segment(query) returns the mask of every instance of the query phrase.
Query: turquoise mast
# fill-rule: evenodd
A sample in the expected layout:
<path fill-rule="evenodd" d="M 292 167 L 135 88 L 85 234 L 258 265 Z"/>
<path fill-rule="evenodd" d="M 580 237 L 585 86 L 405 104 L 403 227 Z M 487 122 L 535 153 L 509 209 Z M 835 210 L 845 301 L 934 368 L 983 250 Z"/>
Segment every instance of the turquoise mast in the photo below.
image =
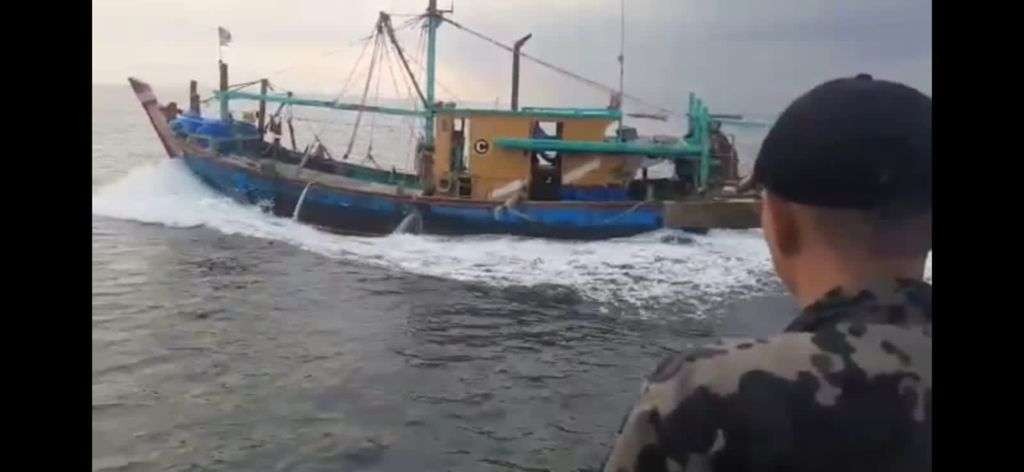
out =
<path fill-rule="evenodd" d="M 433 132 L 435 112 L 434 113 L 435 97 L 435 72 L 436 50 L 436 32 L 439 21 L 439 13 L 437 9 L 437 0 L 429 0 L 427 12 L 428 30 L 426 81 L 426 100 L 429 108 L 425 111 L 424 138 L 426 143 L 433 144 L 434 140 L 434 132 Z"/>

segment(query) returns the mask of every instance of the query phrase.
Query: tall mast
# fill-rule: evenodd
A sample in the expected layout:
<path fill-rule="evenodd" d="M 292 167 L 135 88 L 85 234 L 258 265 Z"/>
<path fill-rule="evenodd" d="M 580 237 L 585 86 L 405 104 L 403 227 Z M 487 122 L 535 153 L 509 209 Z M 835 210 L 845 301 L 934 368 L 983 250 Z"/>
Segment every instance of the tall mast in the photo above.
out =
<path fill-rule="evenodd" d="M 427 71 L 426 69 L 426 99 L 429 106 L 424 126 L 425 140 L 429 143 L 433 143 L 434 137 L 433 127 L 434 123 L 435 81 L 436 41 L 436 31 L 439 20 L 439 14 L 437 10 L 437 0 L 429 0 L 427 12 L 428 18 Z"/>
<path fill-rule="evenodd" d="M 622 105 L 624 97 L 624 52 L 625 30 L 625 8 L 624 6 L 625 0 L 620 0 L 620 53 L 618 57 L 618 61 L 620 66 L 619 89 L 619 103 L 620 109 L 625 109 Z M 622 139 L 623 115 L 620 115 L 618 126 L 619 130 L 619 139 Z"/>

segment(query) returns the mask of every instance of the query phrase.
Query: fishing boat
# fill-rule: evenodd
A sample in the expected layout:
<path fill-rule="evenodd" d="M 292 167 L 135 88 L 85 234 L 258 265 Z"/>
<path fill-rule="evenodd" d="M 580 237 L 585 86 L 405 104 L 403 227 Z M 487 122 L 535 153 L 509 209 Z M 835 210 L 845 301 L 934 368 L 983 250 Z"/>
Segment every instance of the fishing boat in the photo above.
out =
<path fill-rule="evenodd" d="M 525 37 L 510 47 L 455 22 L 431 0 L 425 12 L 417 17 L 426 32 L 426 68 L 422 88 L 397 37 L 389 14 L 381 11 L 369 41 L 375 47 L 360 103 L 299 97 L 293 93 L 271 91 L 267 78 L 229 86 L 227 62 L 219 61 L 219 87 L 211 97 L 220 105 L 217 117 L 202 116 L 196 80 L 191 82 L 189 110 L 179 111 L 173 103 L 161 106 L 149 85 L 136 78 L 128 79 L 170 158 L 180 159 L 207 185 L 242 202 L 261 206 L 274 213 L 340 232 L 383 234 L 404 231 L 438 234 L 506 234 L 553 238 L 594 239 L 628 236 L 668 227 L 702 231 L 712 228 L 749 228 L 759 226 L 757 197 L 728 194 L 738 181 L 735 143 L 722 133 L 720 125 L 743 117 L 711 114 L 703 101 L 690 92 L 686 114 L 688 128 L 680 137 L 641 137 L 635 128 L 623 126 L 622 100 L 630 95 L 609 86 L 610 105 L 602 108 L 518 107 L 518 70 L 521 56 L 584 80 L 589 80 L 521 52 Z M 466 108 L 434 99 L 437 32 L 442 23 L 466 30 L 514 53 L 511 109 Z M 423 121 L 413 156 L 414 169 L 404 171 L 351 162 L 348 158 L 363 116 L 374 114 L 414 117 Z M 285 127 L 279 112 L 285 107 L 312 107 L 357 114 L 347 150 L 329 150 L 318 135 L 306 146 L 298 146 L 290 120 Z M 407 81 L 416 92 L 418 103 L 413 109 L 366 105 L 374 70 L 384 56 L 398 58 Z M 231 101 L 254 101 L 259 110 L 239 120 L 230 113 Z M 648 179 L 647 168 L 666 161 L 674 164 L 674 176 Z M 637 119 L 665 119 L 661 114 L 634 114 Z M 284 142 L 284 128 L 290 129 L 290 147 Z M 277 112 L 268 115 L 269 104 L 277 104 Z M 244 91 L 259 84 L 259 92 Z"/>

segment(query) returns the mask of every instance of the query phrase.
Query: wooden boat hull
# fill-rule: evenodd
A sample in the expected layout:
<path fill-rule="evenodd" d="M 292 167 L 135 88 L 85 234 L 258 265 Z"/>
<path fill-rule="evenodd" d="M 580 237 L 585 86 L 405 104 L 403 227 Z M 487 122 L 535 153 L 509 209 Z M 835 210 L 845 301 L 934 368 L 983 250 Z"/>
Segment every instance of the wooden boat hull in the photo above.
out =
<path fill-rule="evenodd" d="M 635 201 L 529 201 L 508 205 L 498 202 L 435 196 L 423 197 L 418 185 L 409 185 L 417 176 L 366 168 L 344 163 L 319 164 L 294 151 L 275 149 L 287 155 L 274 159 L 262 158 L 270 144 L 261 141 L 254 155 L 221 154 L 208 149 L 210 140 L 222 135 L 234 140 L 241 124 L 188 116 L 176 121 L 177 131 L 167 122 L 149 85 L 136 79 L 128 79 L 171 158 L 181 157 L 192 171 L 211 187 L 244 203 L 264 205 L 280 216 L 293 216 L 301 198 L 299 219 L 334 231 L 377 234 L 388 234 L 403 226 L 434 234 L 505 234 L 552 238 L 599 239 L 629 236 L 666 227 L 702 231 L 712 228 L 752 228 L 760 225 L 755 200 L 711 198 L 685 202 Z M 207 146 L 198 145 L 184 138 L 193 134 L 207 139 Z M 249 125 L 249 134 L 256 138 L 256 129 Z M 408 216 L 417 223 L 403 225 Z"/>
<path fill-rule="evenodd" d="M 422 223 L 422 232 L 434 234 L 503 234 L 566 239 L 600 239 L 629 236 L 663 228 L 663 205 L 659 202 L 558 202 L 524 202 L 507 209 L 499 202 L 470 201 L 451 198 L 399 195 L 313 184 L 306 193 L 299 215 L 300 220 L 342 232 L 385 234 L 393 232 L 409 214 L 418 213 Z M 184 160 L 187 166 L 209 186 L 243 203 L 267 205 L 279 216 L 292 216 L 306 184 L 300 180 L 273 176 L 219 157 L 195 156 L 186 154 Z"/>

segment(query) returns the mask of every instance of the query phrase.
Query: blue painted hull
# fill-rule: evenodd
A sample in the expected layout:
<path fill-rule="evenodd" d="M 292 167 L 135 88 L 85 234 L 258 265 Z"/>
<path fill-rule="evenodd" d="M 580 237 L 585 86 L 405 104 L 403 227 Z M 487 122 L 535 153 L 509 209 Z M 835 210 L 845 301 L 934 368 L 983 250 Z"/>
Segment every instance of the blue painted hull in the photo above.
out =
<path fill-rule="evenodd" d="M 505 234 L 568 239 L 599 239 L 634 235 L 663 228 L 663 212 L 661 204 L 656 202 L 523 202 L 512 210 L 504 209 L 494 202 L 471 201 L 439 197 L 410 197 L 314 185 L 309 188 L 301 209 L 300 220 L 344 232 L 386 234 L 394 231 L 408 214 L 416 210 L 422 218 L 422 232 L 434 234 Z M 241 202 L 253 204 L 269 202 L 277 215 L 291 216 L 305 186 L 303 182 L 267 176 L 216 158 L 185 156 L 184 160 L 190 169 L 211 187 Z"/>

